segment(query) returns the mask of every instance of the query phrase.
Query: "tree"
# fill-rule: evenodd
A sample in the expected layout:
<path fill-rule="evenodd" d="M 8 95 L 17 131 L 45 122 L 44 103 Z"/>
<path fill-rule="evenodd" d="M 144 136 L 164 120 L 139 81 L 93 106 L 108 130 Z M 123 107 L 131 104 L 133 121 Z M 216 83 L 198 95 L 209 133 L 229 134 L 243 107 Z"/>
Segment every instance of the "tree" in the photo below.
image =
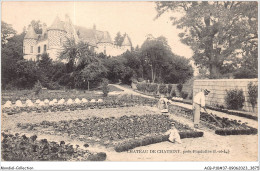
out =
<path fill-rule="evenodd" d="M 1 47 L 3 48 L 6 43 L 7 43 L 8 39 L 16 34 L 16 31 L 11 27 L 13 26 L 2 21 L 1 22 Z"/>
<path fill-rule="evenodd" d="M 118 32 L 115 38 L 115 42 L 114 40 L 115 44 L 115 45 L 120 46 L 121 46 L 124 40 L 124 36 L 122 36 L 120 32 Z"/>
<path fill-rule="evenodd" d="M 41 34 L 42 32 L 42 28 L 43 22 L 42 24 L 40 20 L 32 20 L 30 24 L 34 29 L 34 30 L 36 33 L 37 34 Z"/>
<path fill-rule="evenodd" d="M 82 80 L 81 83 L 87 81 L 87 85 L 89 91 L 90 88 L 90 83 L 99 82 L 105 77 L 107 71 L 105 67 L 103 66 L 101 62 L 94 62 L 88 65 L 81 71 L 80 76 Z"/>
<path fill-rule="evenodd" d="M 250 45 L 257 45 L 257 39 L 258 35 L 257 28 L 258 23 L 257 14 L 257 2 L 237 2 L 233 1 L 221 2 L 216 1 L 212 2 L 205 1 L 201 2 L 196 2 L 194 1 L 190 2 L 178 1 L 173 2 L 156 2 L 156 8 L 158 13 L 157 18 L 169 11 L 183 13 L 184 15 L 178 18 L 176 17 L 171 17 L 173 24 L 183 30 L 179 35 L 183 43 L 191 47 L 194 52 L 193 58 L 195 62 L 195 64 L 202 68 L 206 66 L 209 70 L 211 78 L 217 78 L 221 76 L 221 71 L 224 65 L 228 63 L 232 64 L 238 54 L 243 55 L 251 51 Z"/>
<path fill-rule="evenodd" d="M 16 78 L 17 80 L 17 71 L 16 73 L 17 67 L 17 62 L 23 59 L 23 41 L 25 34 L 26 33 L 22 33 L 18 35 L 14 35 L 13 37 L 9 38 L 8 37 L 8 42 L 2 47 L 1 52 L 1 71 L 2 79 L 1 77 L 2 84 L 1 84 L 4 89 L 8 85 L 12 87 L 16 85 L 11 85 Z"/>
<path fill-rule="evenodd" d="M 141 59 L 144 66 L 144 68 L 149 68 L 151 72 L 151 81 L 154 82 L 155 82 L 156 78 L 159 82 L 161 80 L 162 76 L 162 71 L 167 64 L 171 57 L 172 57 L 172 53 L 167 41 L 166 38 L 161 36 L 161 37 L 156 38 L 152 39 L 148 39 L 142 44 L 141 49 Z"/>

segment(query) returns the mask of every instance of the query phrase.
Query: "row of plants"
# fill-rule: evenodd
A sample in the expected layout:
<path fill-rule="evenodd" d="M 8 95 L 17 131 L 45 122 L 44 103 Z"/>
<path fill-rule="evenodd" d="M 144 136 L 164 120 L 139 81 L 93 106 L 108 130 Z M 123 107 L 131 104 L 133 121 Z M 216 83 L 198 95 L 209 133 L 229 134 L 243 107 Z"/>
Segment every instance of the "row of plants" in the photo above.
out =
<path fill-rule="evenodd" d="M 37 136 L 35 135 L 28 137 L 25 135 L 20 136 L 17 132 L 15 135 L 11 134 L 7 134 L 3 132 L 2 134 L 1 151 L 2 159 L 6 161 L 102 161 L 106 160 L 106 153 L 101 152 L 97 153 L 92 153 L 87 150 L 80 149 L 77 144 L 74 148 L 73 145 L 67 144 L 62 140 L 60 143 L 52 141 L 51 142 L 46 139 L 37 140 Z"/>
<path fill-rule="evenodd" d="M 222 118 L 217 116 L 218 115 L 214 115 L 213 114 L 214 118 L 208 114 L 201 112 L 200 118 L 201 120 L 200 122 L 207 127 L 214 130 L 216 134 L 231 135 L 239 135 L 244 133 L 245 132 L 252 134 L 256 134 L 258 130 L 247 125 L 247 123 L 241 123 L 241 121 L 239 120 L 233 120 L 223 117 Z M 180 115 L 187 118 L 192 120 L 193 118 L 193 114 L 192 110 L 182 107 L 178 106 L 178 107 L 173 105 L 169 105 L 169 112 L 175 114 Z M 225 132 L 232 132 L 232 134 L 227 133 Z M 218 124 L 221 123 L 221 125 Z"/>
<path fill-rule="evenodd" d="M 207 107 L 208 109 L 217 111 L 228 114 L 237 116 L 246 118 L 254 120 L 258 120 L 258 116 L 255 116 L 251 114 L 247 114 L 246 112 L 240 111 L 233 111 L 226 109 L 225 110 L 223 106 L 215 106 L 217 107 L 209 106 L 207 104 Z M 180 102 L 186 104 L 192 105 L 192 102 L 190 101 L 173 98 L 171 100 L 176 102 Z"/>
<path fill-rule="evenodd" d="M 149 95 L 156 95 L 161 94 L 165 95 L 169 97 L 177 97 L 177 91 L 179 95 L 178 96 L 184 99 L 188 99 L 186 98 L 190 97 L 188 98 L 192 99 L 192 92 L 189 97 L 189 93 L 185 91 L 182 91 L 183 87 L 183 85 L 182 84 L 178 84 L 176 88 L 171 84 L 166 84 L 148 83 L 137 83 L 137 90 L 141 92 L 145 93 Z"/>
<path fill-rule="evenodd" d="M 112 117 L 108 118 L 94 117 L 83 119 L 64 121 L 54 122 L 44 121 L 40 123 L 33 124 L 29 123 L 21 124 L 22 123 L 17 124 L 17 127 L 30 131 L 39 129 L 43 131 L 47 129 L 48 131 L 53 130 L 55 134 L 61 133 L 70 136 L 72 135 L 82 141 L 86 142 L 90 141 L 89 138 L 93 140 L 97 141 L 101 144 L 108 141 L 108 144 L 114 146 L 113 144 L 127 140 L 131 140 L 141 139 L 145 137 L 151 137 L 155 136 L 162 135 L 169 130 L 172 126 L 173 121 L 175 128 L 179 131 L 182 138 L 186 138 L 202 136 L 203 134 L 198 134 L 192 129 L 188 126 L 177 122 L 177 121 L 172 120 L 166 115 L 155 115 L 140 115 L 142 116 L 135 115 L 127 116 L 125 115 L 119 118 Z M 151 141 L 151 143 L 155 143 L 158 141 Z M 140 145 L 144 145 L 143 143 Z M 118 144 L 115 145 L 118 146 Z"/>
<path fill-rule="evenodd" d="M 29 113 L 32 112 L 42 113 L 46 112 L 67 111 L 81 110 L 92 109 L 112 108 L 123 107 L 130 107 L 138 105 L 146 105 L 153 106 L 157 104 L 159 100 L 155 99 L 147 98 L 139 96 L 134 96 L 122 95 L 124 96 L 107 98 L 106 97 L 105 101 L 101 102 L 86 103 L 72 104 L 68 105 L 66 104 L 62 104 L 50 106 L 40 106 L 22 107 L 6 108 L 2 109 L 3 113 L 7 113 L 9 115 L 25 112 Z"/>
<path fill-rule="evenodd" d="M 137 147 L 144 146 L 148 145 L 162 142 L 167 141 L 168 141 L 169 137 L 169 135 L 155 135 L 153 136 L 145 137 L 141 139 L 137 139 L 125 141 L 121 143 L 118 143 L 114 148 L 116 152 L 120 152 L 127 151 L 133 149 Z M 195 138 L 202 137 L 204 133 L 203 132 L 189 131 L 187 132 L 179 132 L 180 136 L 181 139 L 188 138 Z"/>

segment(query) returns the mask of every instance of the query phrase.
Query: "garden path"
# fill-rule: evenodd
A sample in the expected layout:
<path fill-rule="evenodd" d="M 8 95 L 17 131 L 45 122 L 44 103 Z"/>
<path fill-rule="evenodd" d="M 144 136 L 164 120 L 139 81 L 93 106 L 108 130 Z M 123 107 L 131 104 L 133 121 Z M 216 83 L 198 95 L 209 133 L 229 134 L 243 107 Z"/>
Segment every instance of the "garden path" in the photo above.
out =
<path fill-rule="evenodd" d="M 242 120 L 240 121 L 244 123 L 246 122 L 251 126 L 255 128 L 258 128 L 258 121 L 257 121 L 250 119 L 233 115 L 231 115 L 221 112 L 211 110 L 207 109 L 209 113 L 211 113 L 216 115 L 220 117 L 224 117 L 235 120 Z M 122 85 L 113 84 L 114 86 L 123 90 L 125 91 L 122 93 L 137 95 L 150 98 L 154 98 L 155 97 L 148 96 L 137 92 L 132 89 L 121 86 Z M 188 104 L 184 104 L 184 103 L 170 101 L 170 103 L 179 106 L 184 107 L 190 109 L 192 109 L 192 105 Z"/>

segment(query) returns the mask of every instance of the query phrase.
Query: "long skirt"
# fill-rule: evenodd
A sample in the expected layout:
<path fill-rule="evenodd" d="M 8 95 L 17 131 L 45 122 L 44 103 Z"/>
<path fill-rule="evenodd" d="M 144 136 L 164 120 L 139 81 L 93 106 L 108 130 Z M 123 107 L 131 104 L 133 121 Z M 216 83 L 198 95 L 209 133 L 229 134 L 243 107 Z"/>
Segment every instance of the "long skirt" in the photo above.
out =
<path fill-rule="evenodd" d="M 193 111 L 194 117 L 193 118 L 194 124 L 199 124 L 200 120 L 200 114 L 201 108 L 199 104 L 195 103 L 193 103 Z"/>

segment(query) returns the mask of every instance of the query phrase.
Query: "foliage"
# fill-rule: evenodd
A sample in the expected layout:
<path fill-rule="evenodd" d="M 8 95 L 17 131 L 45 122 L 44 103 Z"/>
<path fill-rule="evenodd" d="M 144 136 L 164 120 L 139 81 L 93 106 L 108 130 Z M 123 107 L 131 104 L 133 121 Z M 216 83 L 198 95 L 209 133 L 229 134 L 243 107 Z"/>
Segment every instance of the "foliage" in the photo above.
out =
<path fill-rule="evenodd" d="M 185 99 L 188 97 L 188 93 L 184 91 L 181 92 L 181 96 L 184 100 Z"/>
<path fill-rule="evenodd" d="M 33 90 L 34 88 L 35 95 L 37 95 L 41 92 L 42 88 L 42 86 L 39 80 L 35 83 Z"/>
<path fill-rule="evenodd" d="M 104 98 L 105 96 L 106 98 L 109 92 L 108 81 L 107 79 L 103 79 L 102 84 L 102 89 Z"/>
<path fill-rule="evenodd" d="M 8 39 L 12 37 L 12 36 L 16 34 L 16 32 L 12 27 L 12 25 L 5 23 L 7 22 L 1 21 L 1 47 L 3 48 L 8 41 Z"/>
<path fill-rule="evenodd" d="M 120 34 L 122 33 L 118 32 L 115 38 L 115 42 L 114 40 L 115 44 L 115 45 L 120 46 L 121 46 L 124 40 L 124 35 L 122 35 Z"/>
<path fill-rule="evenodd" d="M 170 84 L 168 84 L 168 85 L 167 89 L 168 88 L 167 92 L 170 93 L 171 93 L 172 87 L 174 87 Z"/>
<path fill-rule="evenodd" d="M 177 87 L 178 91 L 181 93 L 183 88 L 183 84 L 178 84 Z"/>
<path fill-rule="evenodd" d="M 25 135 L 20 136 L 19 134 L 14 134 L 16 135 L 2 133 L 3 138 L 1 145 L 1 150 L 2 158 L 6 161 L 66 161 L 74 159 L 75 160 L 82 160 L 79 158 L 83 158 L 83 160 L 90 160 L 90 161 L 99 159 L 106 160 L 106 153 L 98 153 L 98 155 L 95 155 L 83 150 L 78 149 L 78 145 L 74 149 L 73 145 L 67 144 L 63 141 L 59 143 L 55 142 L 54 141 L 50 142 L 46 139 L 37 140 L 37 136 L 35 135 L 28 137 Z"/>
<path fill-rule="evenodd" d="M 152 93 L 156 93 L 158 89 L 158 84 L 152 83 L 146 83 L 146 91 Z"/>
<path fill-rule="evenodd" d="M 200 67 L 205 67 L 209 69 L 211 79 L 212 78 L 216 78 L 221 76 L 221 73 L 226 73 L 225 69 L 229 68 L 229 73 L 238 68 L 242 61 L 237 60 L 238 55 L 243 56 L 243 58 L 257 59 L 258 31 L 257 2 L 233 2 L 228 1 L 218 2 L 217 1 L 211 2 L 187 2 L 177 1 L 173 2 L 156 2 L 156 8 L 158 13 L 157 18 L 167 12 L 178 12 L 184 14 L 179 17 L 171 17 L 173 24 L 183 31 L 179 35 L 183 43 L 191 47 L 194 52 L 193 58 L 196 64 Z M 256 64 L 252 64 L 251 66 L 257 72 Z"/>
<path fill-rule="evenodd" d="M 160 84 L 159 87 L 159 93 L 162 94 L 166 94 L 168 90 L 166 85 L 164 84 Z"/>
<path fill-rule="evenodd" d="M 146 83 L 138 83 L 137 86 L 137 90 L 140 91 L 145 92 L 146 88 Z"/>
<path fill-rule="evenodd" d="M 237 110 L 242 108 L 243 106 L 244 101 L 245 103 L 245 98 L 243 94 L 243 90 L 242 89 L 238 90 L 240 89 L 232 89 L 230 90 L 226 90 L 225 102 L 227 106 L 228 109 L 232 109 Z"/>
<path fill-rule="evenodd" d="M 258 91 L 258 87 L 257 85 L 253 85 L 253 84 L 251 81 L 248 85 L 248 89 L 249 101 L 251 103 L 253 110 L 254 110 L 256 103 L 257 105 Z"/>
<path fill-rule="evenodd" d="M 171 92 L 170 93 L 171 98 L 172 97 L 176 97 L 176 93 L 175 89 L 172 88 Z"/>

